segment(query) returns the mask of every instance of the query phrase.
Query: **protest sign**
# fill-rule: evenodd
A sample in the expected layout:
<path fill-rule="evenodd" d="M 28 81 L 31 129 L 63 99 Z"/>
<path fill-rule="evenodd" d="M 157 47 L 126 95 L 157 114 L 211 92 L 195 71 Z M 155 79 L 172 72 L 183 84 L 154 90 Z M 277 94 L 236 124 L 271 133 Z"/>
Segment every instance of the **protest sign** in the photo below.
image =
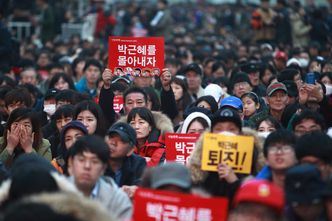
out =
<path fill-rule="evenodd" d="M 218 198 L 214 197 L 210 198 L 205 198 L 187 194 L 162 191 L 151 190 L 139 188 L 135 193 L 134 200 L 134 220 L 138 221 L 142 220 L 147 221 L 222 221 L 226 220 L 228 207 L 228 200 L 225 198 Z"/>
<path fill-rule="evenodd" d="M 207 171 L 217 171 L 217 165 L 220 163 L 224 163 L 230 166 L 237 173 L 250 174 L 251 170 L 254 144 L 254 138 L 251 136 L 229 136 L 217 134 L 208 133 L 204 135 L 203 142 L 202 160 L 202 164 L 201 169 Z"/>
<path fill-rule="evenodd" d="M 166 160 L 169 161 L 174 161 L 178 163 L 186 165 L 188 163 L 190 155 L 194 149 L 195 148 L 195 144 L 200 135 L 201 134 L 188 134 L 170 133 L 166 133 L 165 137 L 166 153 Z"/>
<path fill-rule="evenodd" d="M 116 75 L 121 76 L 125 75 L 146 77 L 151 76 L 159 75 L 164 67 L 164 39 L 160 37 L 139 38 L 131 37 L 109 37 L 109 58 L 108 62 L 109 68 L 115 76 Z"/>
<path fill-rule="evenodd" d="M 119 113 L 123 107 L 124 102 L 123 97 L 122 95 L 117 95 L 119 96 L 115 96 L 113 100 L 113 108 L 116 113 Z"/>

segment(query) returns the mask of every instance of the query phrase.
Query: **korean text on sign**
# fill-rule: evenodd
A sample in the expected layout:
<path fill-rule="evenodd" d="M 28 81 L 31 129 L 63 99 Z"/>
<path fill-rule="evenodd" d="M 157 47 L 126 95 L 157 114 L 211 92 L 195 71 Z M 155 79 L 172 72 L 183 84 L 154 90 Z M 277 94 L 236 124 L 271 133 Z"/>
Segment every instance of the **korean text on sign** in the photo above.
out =
<path fill-rule="evenodd" d="M 139 188 L 135 193 L 134 210 L 134 220 L 155 221 L 222 221 L 226 220 L 228 208 L 228 201 L 224 198 L 203 198 L 186 194 L 144 189 Z"/>
<path fill-rule="evenodd" d="M 185 134 L 171 133 L 167 133 L 165 136 L 166 152 L 166 160 L 169 161 L 174 161 L 178 163 L 186 165 L 189 161 L 190 156 L 195 147 L 195 144 L 200 134 Z"/>
<path fill-rule="evenodd" d="M 213 134 L 209 133 L 204 135 L 203 141 L 202 164 L 202 170 L 211 171 L 217 171 L 217 164 L 224 163 L 230 166 L 236 173 L 240 173 L 249 174 L 251 171 L 253 153 L 254 143 L 254 138 L 250 136 L 229 136 L 218 134 Z"/>
<path fill-rule="evenodd" d="M 109 37 L 109 69 L 113 71 L 118 75 L 131 75 L 135 76 L 154 75 L 160 73 L 164 66 L 164 39 L 159 37 L 140 38 L 128 37 Z"/>

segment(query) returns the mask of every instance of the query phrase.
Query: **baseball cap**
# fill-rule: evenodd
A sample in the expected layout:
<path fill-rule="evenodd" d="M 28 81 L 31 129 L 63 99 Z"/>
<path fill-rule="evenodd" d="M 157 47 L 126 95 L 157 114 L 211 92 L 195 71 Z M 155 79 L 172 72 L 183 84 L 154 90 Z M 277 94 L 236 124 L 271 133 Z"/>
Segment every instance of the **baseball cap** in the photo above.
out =
<path fill-rule="evenodd" d="M 242 71 L 249 74 L 250 73 L 256 72 L 259 71 L 260 67 L 260 64 L 256 62 L 257 63 L 253 62 L 250 62 L 246 63 L 240 66 L 241 71 Z"/>
<path fill-rule="evenodd" d="M 163 186 L 168 185 L 174 185 L 184 189 L 187 189 L 191 187 L 192 183 L 191 184 L 191 179 L 189 171 L 185 166 L 177 163 L 167 163 L 154 168 L 152 172 L 151 179 L 151 187 L 155 189 L 157 189 Z"/>
<path fill-rule="evenodd" d="M 129 142 L 133 145 L 137 144 L 136 143 L 136 131 L 128 124 L 121 122 L 117 122 L 119 123 L 115 123 L 112 127 L 110 127 L 107 133 L 107 135 L 116 134 L 118 134 L 124 142 Z"/>
<path fill-rule="evenodd" d="M 286 53 L 282 51 L 277 51 L 276 53 L 275 51 L 274 57 L 275 59 L 287 61 L 288 57 Z"/>
<path fill-rule="evenodd" d="M 45 94 L 44 99 L 47 100 L 52 98 L 56 98 L 55 97 L 59 91 L 59 90 L 55 88 L 51 88 L 50 90 L 49 88 Z"/>
<path fill-rule="evenodd" d="M 243 111 L 243 105 L 241 99 L 237 97 L 233 96 L 228 96 L 230 97 L 227 97 L 222 100 L 221 99 L 220 105 L 220 109 L 224 108 L 225 107 L 230 107 L 235 109 L 241 112 Z"/>
<path fill-rule="evenodd" d="M 242 128 L 242 121 L 237 111 L 234 110 L 230 108 L 222 108 L 224 109 L 220 109 L 214 113 L 211 121 L 212 125 L 211 127 L 213 128 L 216 123 L 220 122 L 224 122 L 228 121 L 232 122 L 238 127 L 241 132 Z"/>
<path fill-rule="evenodd" d="M 322 194 L 326 187 L 326 185 L 322 179 L 319 169 L 315 166 L 310 164 L 305 164 L 301 165 L 298 165 L 291 168 L 286 172 L 285 184 L 285 188 L 286 200 L 288 204 L 295 206 L 301 204 L 313 204 L 321 202 L 322 198 Z"/>
<path fill-rule="evenodd" d="M 190 71 L 192 71 L 201 76 L 202 74 L 202 70 L 199 65 L 195 63 L 193 63 L 189 64 L 185 69 L 184 72 L 185 74 Z"/>
<path fill-rule="evenodd" d="M 288 93 L 287 87 L 282 83 L 280 82 L 276 82 L 268 86 L 267 91 L 266 91 L 268 96 L 270 96 L 275 92 L 279 90 L 280 90 L 284 91 L 287 95 Z"/>
<path fill-rule="evenodd" d="M 239 204 L 245 202 L 256 203 L 268 206 L 274 209 L 277 213 L 282 214 L 285 202 L 284 193 L 282 189 L 271 182 L 264 180 L 252 180 L 243 184 L 238 190 L 234 198 L 233 204 L 235 207 Z"/>
<path fill-rule="evenodd" d="M 131 81 L 130 80 L 127 76 L 115 76 L 112 80 L 112 84 L 113 84 L 121 80 L 127 83 L 128 84 L 130 84 Z"/>

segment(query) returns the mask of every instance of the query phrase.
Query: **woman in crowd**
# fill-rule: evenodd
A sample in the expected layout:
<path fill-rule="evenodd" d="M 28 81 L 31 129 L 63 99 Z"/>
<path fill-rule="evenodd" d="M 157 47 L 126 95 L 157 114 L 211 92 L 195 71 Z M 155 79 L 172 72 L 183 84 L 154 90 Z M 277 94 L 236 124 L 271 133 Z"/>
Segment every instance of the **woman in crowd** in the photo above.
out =
<path fill-rule="evenodd" d="M 181 129 L 181 133 L 189 133 L 187 134 L 196 133 L 200 134 L 202 133 L 206 130 L 210 130 L 211 126 L 211 121 L 209 117 L 205 114 L 200 112 L 193 112 L 185 119 Z"/>
<path fill-rule="evenodd" d="M 281 128 L 281 126 L 279 122 L 274 118 L 272 116 L 268 116 L 264 118 L 257 122 L 256 128 L 256 132 L 257 130 L 259 136 L 265 138 L 272 132 L 276 130 Z"/>
<path fill-rule="evenodd" d="M 75 106 L 74 115 L 74 119 L 79 121 L 82 122 L 87 129 L 89 135 L 93 134 L 98 135 L 102 137 L 104 137 L 106 131 L 105 129 L 106 127 L 104 118 L 103 113 L 101 109 L 96 103 L 91 100 L 86 100 L 88 101 L 83 101 L 79 103 Z"/>
<path fill-rule="evenodd" d="M 74 82 L 73 81 L 71 77 L 64 73 L 56 73 L 51 79 L 49 84 L 49 88 L 55 88 L 61 91 L 61 90 L 70 89 L 75 90 Z"/>
<path fill-rule="evenodd" d="M 69 104 L 68 105 L 64 105 L 58 108 L 54 114 L 51 118 L 51 124 L 55 124 L 56 128 L 55 130 L 50 137 L 47 138 L 51 144 L 52 158 L 53 158 L 57 157 L 58 147 L 60 143 L 60 132 L 66 124 L 72 121 L 73 119 L 74 106 Z"/>
<path fill-rule="evenodd" d="M 139 107 L 131 110 L 127 117 L 127 123 L 131 125 L 135 129 L 137 136 L 137 141 L 135 151 L 135 153 L 145 158 L 148 166 L 155 166 L 165 161 L 165 146 L 162 132 L 160 128 L 161 125 L 156 125 L 156 122 L 152 113 L 150 110 L 144 107 Z"/>
<path fill-rule="evenodd" d="M 40 127 L 39 120 L 35 113 L 31 109 L 25 108 L 16 108 L 10 115 L 8 119 L 4 133 L 4 136 L 0 138 L 0 159 L 6 166 L 10 167 L 14 159 L 16 159 L 19 155 L 24 154 L 36 153 L 41 156 L 48 160 L 51 160 L 51 153 L 50 144 L 48 140 L 42 138 Z"/>
<path fill-rule="evenodd" d="M 177 116 L 177 117 L 174 118 L 173 121 L 174 126 L 177 126 L 182 120 L 183 122 L 183 113 L 185 110 L 193 101 L 189 93 L 188 94 L 187 86 L 185 80 L 178 77 L 174 77 L 172 81 L 171 86 L 174 93 L 175 98 L 177 106 L 177 108 L 179 112 Z"/>

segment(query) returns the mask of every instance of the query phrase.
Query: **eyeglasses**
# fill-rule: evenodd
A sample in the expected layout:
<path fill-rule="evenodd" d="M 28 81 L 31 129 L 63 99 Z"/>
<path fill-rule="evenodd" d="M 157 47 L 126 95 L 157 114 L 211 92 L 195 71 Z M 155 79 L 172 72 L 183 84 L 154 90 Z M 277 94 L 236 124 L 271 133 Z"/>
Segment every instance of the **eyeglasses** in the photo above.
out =
<path fill-rule="evenodd" d="M 294 149 L 290 146 L 281 146 L 279 147 L 275 146 L 271 146 L 273 147 L 269 147 L 268 152 L 272 154 L 276 154 L 279 151 L 283 153 L 289 153 Z"/>

